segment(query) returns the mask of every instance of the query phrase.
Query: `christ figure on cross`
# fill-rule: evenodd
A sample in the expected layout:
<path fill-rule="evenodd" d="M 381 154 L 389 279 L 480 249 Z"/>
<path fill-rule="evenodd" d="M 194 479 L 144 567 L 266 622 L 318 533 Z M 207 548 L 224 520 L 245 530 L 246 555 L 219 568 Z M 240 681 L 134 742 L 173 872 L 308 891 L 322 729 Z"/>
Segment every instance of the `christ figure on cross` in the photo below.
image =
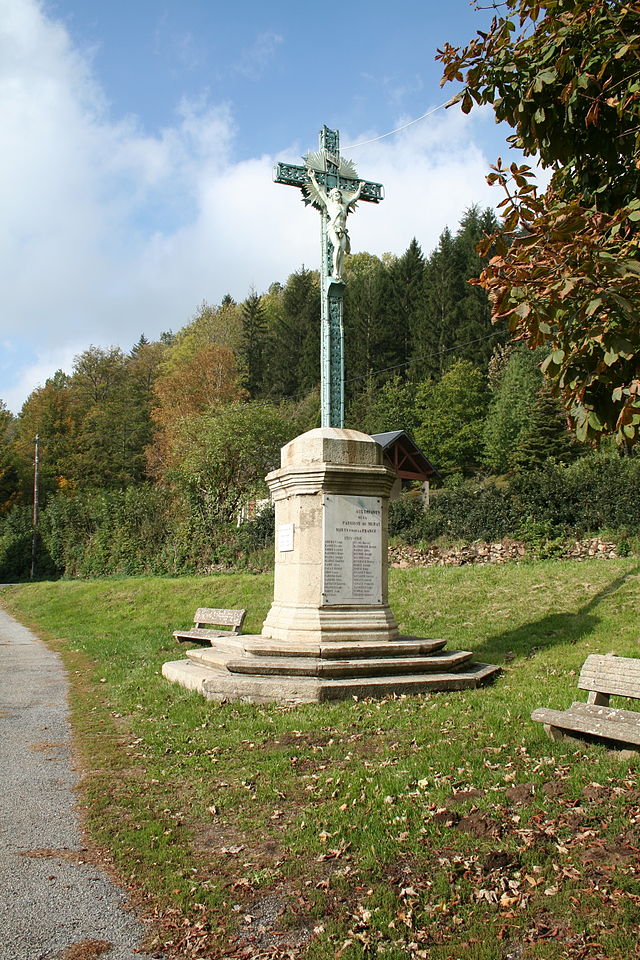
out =
<path fill-rule="evenodd" d="M 322 209 L 326 212 L 327 220 L 327 232 L 333 248 L 332 253 L 332 277 L 341 280 L 345 254 L 350 253 L 350 241 L 346 225 L 347 216 L 355 207 L 356 202 L 360 198 L 365 181 L 360 181 L 356 192 L 347 192 L 336 186 L 327 191 L 319 184 L 314 170 L 310 166 L 307 170 L 309 181 L 306 187 L 311 198 Z"/>
<path fill-rule="evenodd" d="M 352 162 L 340 156 L 338 131 L 324 127 L 320 132 L 319 151 L 306 153 L 303 166 L 279 162 L 274 173 L 274 181 L 301 189 L 304 203 L 317 209 L 321 214 L 321 421 L 323 427 L 344 427 L 343 297 L 345 284 L 342 276 L 346 254 L 350 252 L 350 242 L 346 224 L 348 215 L 359 200 L 377 204 L 385 197 L 382 184 L 360 180 Z"/>

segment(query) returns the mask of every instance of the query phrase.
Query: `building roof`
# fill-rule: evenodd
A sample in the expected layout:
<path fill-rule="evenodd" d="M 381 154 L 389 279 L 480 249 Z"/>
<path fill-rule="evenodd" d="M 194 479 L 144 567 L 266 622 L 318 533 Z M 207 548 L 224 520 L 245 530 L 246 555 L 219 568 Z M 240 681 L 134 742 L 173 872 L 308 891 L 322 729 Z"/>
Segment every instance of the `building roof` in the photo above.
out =
<path fill-rule="evenodd" d="M 426 457 L 404 430 L 398 430 L 377 434 L 371 434 L 372 438 L 382 447 L 384 462 L 402 479 L 410 479 L 423 481 L 434 477 L 440 479 L 437 471 Z"/>
<path fill-rule="evenodd" d="M 407 436 L 403 430 L 393 431 L 370 435 L 384 450 L 396 439 L 404 435 Z"/>

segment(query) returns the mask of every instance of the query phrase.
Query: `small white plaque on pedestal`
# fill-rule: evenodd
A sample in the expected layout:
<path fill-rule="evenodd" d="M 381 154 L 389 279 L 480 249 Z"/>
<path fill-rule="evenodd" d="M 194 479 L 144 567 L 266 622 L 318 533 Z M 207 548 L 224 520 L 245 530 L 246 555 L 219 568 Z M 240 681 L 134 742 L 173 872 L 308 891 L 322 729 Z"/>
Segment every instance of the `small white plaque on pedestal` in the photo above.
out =
<path fill-rule="evenodd" d="M 277 543 L 279 552 L 289 552 L 294 550 L 294 523 L 286 523 L 278 526 L 278 536 Z"/>
<path fill-rule="evenodd" d="M 380 498 L 374 497 L 325 494 L 323 498 L 323 541 L 322 602 L 325 606 L 346 604 L 377 605 L 382 603 L 382 504 Z"/>

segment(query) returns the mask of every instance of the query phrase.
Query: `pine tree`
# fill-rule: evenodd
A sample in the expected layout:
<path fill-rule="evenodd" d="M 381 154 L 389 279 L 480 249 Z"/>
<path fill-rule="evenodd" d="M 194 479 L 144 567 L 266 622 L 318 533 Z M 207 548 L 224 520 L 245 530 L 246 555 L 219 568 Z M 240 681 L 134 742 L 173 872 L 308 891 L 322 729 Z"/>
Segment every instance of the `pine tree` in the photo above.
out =
<path fill-rule="evenodd" d="M 320 294 L 318 273 L 303 268 L 291 274 L 282 292 L 278 309 L 274 310 L 269 332 L 268 359 L 268 369 L 272 395 L 280 397 L 301 396 L 320 382 Z"/>
<path fill-rule="evenodd" d="M 386 312 L 389 324 L 394 333 L 396 364 L 408 364 L 412 356 L 414 342 L 419 336 L 423 325 L 425 312 L 424 283 L 425 264 L 423 254 L 417 240 L 413 238 L 405 253 L 390 266 L 389 271 L 391 299 Z"/>
<path fill-rule="evenodd" d="M 566 462 L 572 459 L 575 454 L 575 449 L 567 424 L 567 418 L 559 401 L 552 395 L 548 384 L 544 382 L 531 408 L 529 416 L 521 432 L 516 446 L 510 458 L 510 466 L 513 470 L 522 471 L 535 469 L 548 460 L 556 462 Z"/>
<path fill-rule="evenodd" d="M 388 307 L 390 296 L 388 269 L 380 259 L 367 253 L 361 253 L 347 258 L 345 274 L 346 284 L 344 308 L 346 395 L 348 400 L 352 400 L 368 389 L 367 383 L 381 384 L 388 374 L 378 373 L 393 365 L 395 358 L 395 333 L 385 314 L 385 303 Z"/>
<path fill-rule="evenodd" d="M 140 351 L 149 344 L 149 340 L 144 333 L 141 333 L 139 340 L 133 345 L 128 356 L 133 357 L 137 356 Z"/>
<path fill-rule="evenodd" d="M 533 354 L 524 348 L 518 348 L 512 353 L 498 380 L 484 428 L 484 462 L 494 473 L 503 473 L 511 467 L 511 459 L 529 419 L 540 390 L 542 378 Z"/>
<path fill-rule="evenodd" d="M 424 298 L 424 311 L 413 339 L 414 376 L 439 378 L 449 366 L 452 358 L 469 360 L 485 370 L 495 344 L 506 339 L 506 329 L 492 326 L 488 298 L 482 289 L 469 283 L 470 279 L 479 277 L 484 264 L 476 250 L 477 243 L 496 226 L 495 214 L 488 207 L 483 213 L 474 205 L 464 215 L 454 237 L 448 228 L 440 235 L 438 246 L 425 263 Z"/>
<path fill-rule="evenodd" d="M 450 362 L 450 353 L 455 337 L 457 303 L 461 296 L 455 247 L 451 233 L 447 227 L 441 235 L 436 249 L 429 258 L 425 266 L 424 285 L 424 311 L 421 323 L 416 331 L 413 345 L 414 375 L 420 379 L 427 377 L 440 378 Z"/>
<path fill-rule="evenodd" d="M 498 225 L 495 215 L 489 207 L 483 212 L 475 205 L 465 211 L 455 238 L 456 266 L 459 277 L 459 295 L 453 345 L 457 357 L 469 359 L 485 370 L 496 343 L 506 340 L 507 331 L 504 325 L 492 326 L 490 305 L 485 291 L 480 287 L 469 283 L 470 279 L 479 277 L 486 261 L 477 252 L 477 246 L 486 235 L 496 230 Z"/>
<path fill-rule="evenodd" d="M 266 319 L 260 296 L 253 290 L 242 306 L 242 319 L 243 335 L 240 350 L 240 355 L 244 361 L 246 371 L 244 380 L 244 384 L 252 399 L 260 396 L 264 393 L 265 359 L 267 330 Z"/>

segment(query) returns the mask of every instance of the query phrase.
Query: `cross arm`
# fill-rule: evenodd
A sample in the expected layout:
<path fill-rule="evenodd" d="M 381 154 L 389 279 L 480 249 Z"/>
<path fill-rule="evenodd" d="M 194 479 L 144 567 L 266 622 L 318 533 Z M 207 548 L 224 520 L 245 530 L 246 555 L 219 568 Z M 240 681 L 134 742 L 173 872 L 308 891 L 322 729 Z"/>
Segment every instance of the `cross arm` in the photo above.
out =
<path fill-rule="evenodd" d="M 309 182 L 309 178 L 306 167 L 280 162 L 274 167 L 274 182 L 302 188 Z M 316 176 L 319 182 L 327 186 L 338 186 L 348 192 L 356 192 L 361 181 L 340 176 L 316 171 Z M 363 185 L 359 200 L 377 203 L 384 199 L 384 189 L 382 184 L 363 180 Z"/>

